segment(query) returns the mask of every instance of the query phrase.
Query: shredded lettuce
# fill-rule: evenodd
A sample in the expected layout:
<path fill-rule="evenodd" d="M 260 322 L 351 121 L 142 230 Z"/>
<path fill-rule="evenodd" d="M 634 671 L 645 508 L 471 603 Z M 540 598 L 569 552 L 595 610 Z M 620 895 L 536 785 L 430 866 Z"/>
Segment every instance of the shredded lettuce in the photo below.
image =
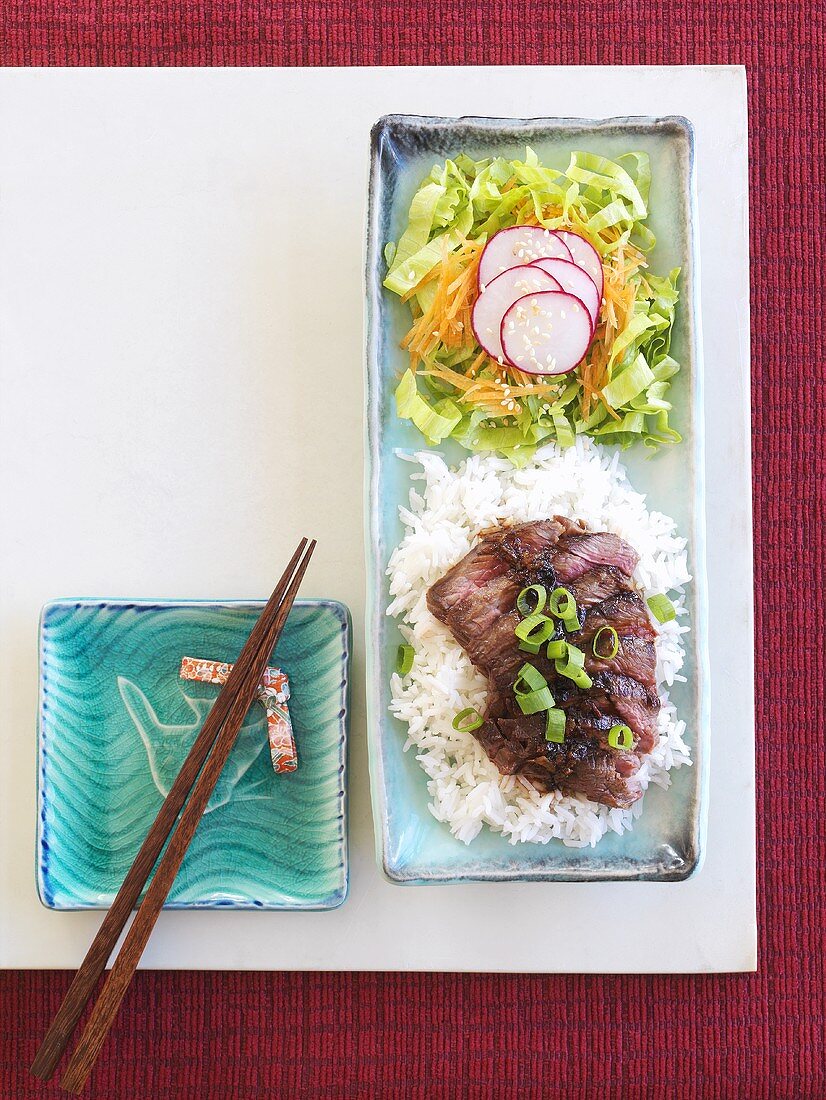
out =
<path fill-rule="evenodd" d="M 501 371 L 491 361 L 479 368 L 480 350 L 468 329 L 446 343 L 439 329 L 426 334 L 396 390 L 397 415 L 411 420 L 432 445 L 451 437 L 471 451 L 496 450 L 518 466 L 526 464 L 538 446 L 551 438 L 567 448 L 582 433 L 624 447 L 640 442 L 652 448 L 681 439 L 669 422 L 669 386 L 680 365 L 669 354 L 678 296 L 678 268 L 663 276 L 650 274 L 641 254 L 653 248 L 656 239 L 646 225 L 651 178 L 648 154 L 632 151 L 612 160 L 591 152 L 573 151 L 563 170 L 543 164 L 529 147 L 523 160 L 496 157 L 475 161 L 463 154 L 434 167 L 412 198 L 406 227 L 398 241 L 387 243 L 385 288 L 410 300 L 414 322 L 437 308 L 438 266 L 449 256 L 463 257 L 470 244 L 480 248 L 499 229 L 529 220 L 550 228 L 567 228 L 586 237 L 600 251 L 607 271 L 615 270 L 629 288 L 621 329 L 603 338 L 604 361 L 598 389 L 591 398 L 583 388 L 584 367 L 550 382 L 541 396 L 529 394 L 480 409 L 467 385 L 456 385 L 456 373 L 491 383 Z M 624 267 L 629 249 L 639 260 L 634 266 Z"/>
<path fill-rule="evenodd" d="M 631 364 L 620 371 L 602 390 L 603 395 L 610 405 L 616 409 L 628 404 L 646 390 L 650 384 L 654 382 L 654 377 L 642 353 L 639 353 Z"/>
<path fill-rule="evenodd" d="M 445 438 L 451 435 L 462 420 L 462 414 L 454 402 L 446 398 L 431 404 L 418 393 L 415 377 L 409 369 L 404 375 L 396 391 L 396 402 L 398 415 L 402 418 L 411 420 L 432 445 L 437 445 Z"/>

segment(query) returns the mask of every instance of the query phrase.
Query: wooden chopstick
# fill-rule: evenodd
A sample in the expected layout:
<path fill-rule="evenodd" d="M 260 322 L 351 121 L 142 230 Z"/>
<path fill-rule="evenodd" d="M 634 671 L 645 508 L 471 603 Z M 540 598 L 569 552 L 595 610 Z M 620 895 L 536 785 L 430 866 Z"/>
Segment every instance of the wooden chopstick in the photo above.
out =
<path fill-rule="evenodd" d="M 216 743 L 220 731 L 231 720 L 236 728 L 211 784 L 203 803 L 204 809 L 249 705 L 315 546 L 314 541 L 302 563 L 298 565 L 308 541 L 303 538 L 246 642 L 202 729 L 97 934 L 44 1040 L 32 1066 L 32 1071 L 44 1079 L 51 1077 L 69 1041 L 92 991 L 190 792 L 207 755 Z M 160 900 L 160 910 L 202 813 L 190 815 L 191 832 L 180 850 L 180 857 Z M 94 1054 L 83 1076 L 84 1081 L 94 1060 Z M 157 911 L 150 921 L 147 936 L 157 917 Z M 134 959 L 136 966 L 146 939 Z M 145 898 L 133 928 L 144 910 Z"/>
<path fill-rule="evenodd" d="M 95 986 L 186 800 L 206 757 L 228 712 L 234 689 L 229 678 L 211 710 L 93 941 L 52 1023 L 31 1067 L 31 1072 L 46 1081 L 51 1078 Z M 256 622 L 235 664 L 235 685 L 247 675 L 264 634 L 268 608 L 273 609 L 280 604 L 307 540 L 302 539 L 263 612 Z"/>
<path fill-rule="evenodd" d="M 221 726 L 226 718 L 234 690 L 248 673 L 263 637 L 270 612 L 280 604 L 307 541 L 302 539 L 267 604 L 255 624 L 235 664 L 235 688 L 230 678 L 218 696 L 211 710 L 96 935 L 32 1063 L 31 1072 L 45 1081 L 51 1078 L 98 980 L 181 810 Z"/>
<path fill-rule="evenodd" d="M 228 714 L 194 786 L 136 915 L 104 984 L 61 1082 L 62 1086 L 70 1092 L 79 1092 L 84 1086 L 115 1016 L 211 795 L 237 737 L 243 719 L 254 699 L 257 687 L 296 595 L 316 544 L 314 540 L 309 543 L 283 599 L 266 625 L 264 640 L 256 655 L 252 671 L 233 696 Z"/>
<path fill-rule="evenodd" d="M 78 1092 L 84 1085 L 114 1018 L 202 815 L 235 741 L 243 719 L 253 700 L 257 686 L 295 597 L 315 546 L 311 541 L 281 602 L 265 629 L 265 635 L 248 679 L 233 696 L 227 716 L 156 870 L 149 887 L 103 987 L 61 1083 L 69 1091 Z"/>

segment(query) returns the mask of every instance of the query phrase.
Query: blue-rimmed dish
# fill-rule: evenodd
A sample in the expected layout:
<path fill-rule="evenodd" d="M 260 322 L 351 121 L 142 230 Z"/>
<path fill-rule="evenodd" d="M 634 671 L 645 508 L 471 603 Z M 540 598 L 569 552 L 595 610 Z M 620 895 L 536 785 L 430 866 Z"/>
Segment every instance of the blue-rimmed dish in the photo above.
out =
<path fill-rule="evenodd" d="M 367 358 L 367 508 L 368 584 L 367 643 L 368 741 L 378 864 L 391 881 L 404 884 L 515 880 L 597 881 L 614 880 L 680 881 L 698 870 L 703 855 L 707 806 L 709 711 L 707 651 L 702 382 L 693 129 L 685 118 L 544 119 L 442 118 L 395 115 L 383 118 L 373 128 L 366 261 Z M 392 550 L 403 534 L 397 508 L 407 500 L 410 467 L 397 454 L 427 449 L 418 430 L 395 414 L 394 390 L 410 358 L 398 345 L 409 323 L 405 305 L 383 289 L 385 244 L 397 240 L 405 226 L 411 197 L 434 164 L 465 151 L 471 158 L 522 156 L 528 143 L 545 164 L 565 165 L 571 150 L 589 150 L 612 159 L 633 149 L 649 153 L 652 171 L 649 224 L 658 241 L 653 256 L 657 271 L 681 266 L 681 297 L 671 348 L 683 367 L 673 384 L 674 424 L 684 441 L 647 459 L 638 446 L 622 454 L 634 487 L 647 495 L 649 507 L 669 513 L 688 538 L 689 569 L 694 579 L 687 596 L 692 626 L 684 670 L 688 679 L 670 694 L 688 728 L 694 766 L 675 771 L 670 791 L 649 790 L 643 814 L 630 833 L 606 835 L 595 848 L 569 848 L 560 843 L 511 845 L 503 836 L 485 830 L 467 847 L 429 813 L 426 779 L 412 752 L 404 754 L 405 728 L 389 714 L 390 684 L 399 637 L 396 624 L 385 616 L 389 595 L 385 571 Z M 450 439 L 439 448 L 450 463 L 466 456 Z"/>
<path fill-rule="evenodd" d="M 38 775 L 37 888 L 43 904 L 54 909 L 105 908 L 111 902 L 220 688 L 179 679 L 182 656 L 234 661 L 264 603 L 237 601 L 194 602 L 67 599 L 47 603 L 41 616 Z M 334 909 L 345 900 L 348 884 L 346 779 L 351 623 L 347 607 L 332 600 L 296 600 L 272 660 L 288 674 L 291 688 L 290 710 L 299 762 L 296 772 L 276 774 L 270 764 L 264 707 L 253 705 L 170 892 L 168 908 Z"/>

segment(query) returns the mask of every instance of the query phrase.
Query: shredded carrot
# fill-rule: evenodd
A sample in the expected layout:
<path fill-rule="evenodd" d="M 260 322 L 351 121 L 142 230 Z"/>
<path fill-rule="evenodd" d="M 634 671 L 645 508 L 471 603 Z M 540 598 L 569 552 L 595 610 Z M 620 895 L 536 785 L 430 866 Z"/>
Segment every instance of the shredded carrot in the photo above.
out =
<path fill-rule="evenodd" d="M 483 411 L 487 417 L 506 417 L 521 412 L 520 401 L 531 396 L 550 403 L 560 395 L 564 382 L 543 380 L 491 359 L 484 350 L 453 368 L 432 361 L 432 354 L 440 344 L 452 351 L 478 347 L 470 321 L 477 294 L 477 273 L 483 245 L 466 239 L 451 252 L 444 237 L 440 260 L 401 300 L 410 302 L 415 320 L 400 345 L 409 351 L 413 372 L 419 370 L 455 388 L 457 401 Z M 602 244 L 616 246 L 603 259 L 604 285 L 601 318 L 585 361 L 576 369 L 581 388 L 580 405 L 583 418 L 590 416 L 598 400 L 614 420 L 622 419 L 605 398 L 602 391 L 608 380 L 608 366 L 614 342 L 634 314 L 635 287 L 631 281 L 645 265 L 643 254 L 627 241 L 618 245 L 620 230 L 612 226 L 601 233 Z M 541 224 L 530 197 L 517 203 L 512 211 L 517 224 L 534 225 Z M 542 208 L 543 222 L 552 220 L 556 226 L 578 229 L 575 220 L 563 219 L 560 206 L 548 205 Z M 415 295 L 435 283 L 429 306 L 422 311 Z M 507 192 L 518 184 L 514 176 L 501 189 Z"/>

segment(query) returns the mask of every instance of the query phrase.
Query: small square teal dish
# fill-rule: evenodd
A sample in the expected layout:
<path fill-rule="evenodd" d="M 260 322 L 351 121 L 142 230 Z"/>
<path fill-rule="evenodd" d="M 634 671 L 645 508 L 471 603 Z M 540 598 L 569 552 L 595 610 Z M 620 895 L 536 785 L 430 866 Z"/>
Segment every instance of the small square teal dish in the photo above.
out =
<path fill-rule="evenodd" d="M 236 659 L 264 603 L 235 601 L 198 602 L 65 599 L 46 604 L 40 623 L 40 695 L 38 729 L 38 814 L 36 872 L 38 893 L 44 906 L 60 910 L 108 908 L 220 688 L 215 685 L 179 679 L 182 656 L 232 662 Z M 260 704 L 252 707 L 170 892 L 166 907 L 289 910 L 326 910 L 342 905 L 348 890 L 347 815 L 346 793 L 351 629 L 348 608 L 332 600 L 298 600 L 292 609 L 271 661 L 288 675 L 291 692 L 289 706 L 299 762 L 295 772 L 275 774 L 270 761 L 265 712 Z"/>

